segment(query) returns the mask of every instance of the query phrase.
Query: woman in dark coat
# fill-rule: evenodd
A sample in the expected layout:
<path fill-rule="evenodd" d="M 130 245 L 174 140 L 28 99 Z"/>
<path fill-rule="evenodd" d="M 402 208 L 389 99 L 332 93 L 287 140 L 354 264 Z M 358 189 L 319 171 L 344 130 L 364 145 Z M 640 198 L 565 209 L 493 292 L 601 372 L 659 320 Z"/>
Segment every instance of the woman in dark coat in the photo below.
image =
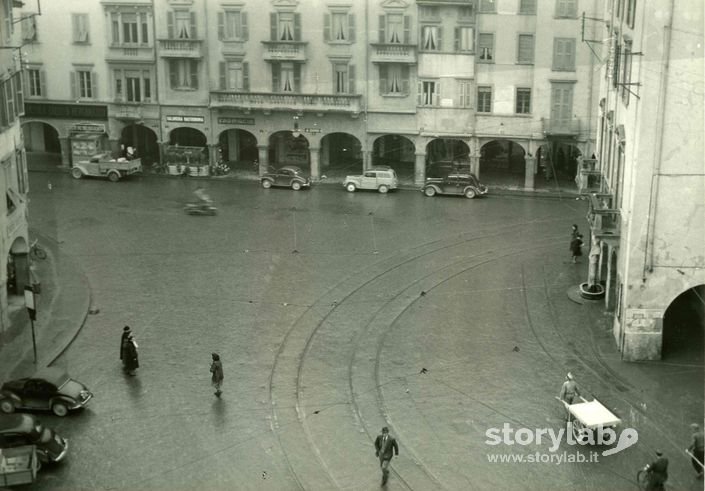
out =
<path fill-rule="evenodd" d="M 135 370 L 139 367 L 138 354 L 137 350 L 138 346 L 131 333 L 127 339 L 124 356 L 125 367 L 129 375 L 136 376 Z"/>
<path fill-rule="evenodd" d="M 578 234 L 570 241 L 570 250 L 572 254 L 572 262 L 575 263 L 577 262 L 577 257 L 582 256 L 582 250 L 581 248 L 583 244 L 582 238 L 582 234 Z"/>
<path fill-rule="evenodd" d="M 129 326 L 125 326 L 121 337 L 120 350 L 120 358 L 123 362 L 123 367 L 125 364 L 125 352 L 127 345 L 128 337 L 129 337 L 131 333 L 130 328 Z"/>
<path fill-rule="evenodd" d="M 212 384 L 216 389 L 215 395 L 219 398 L 222 392 L 220 389 L 221 388 L 224 376 L 223 371 L 222 362 L 221 362 L 218 354 L 212 352 L 212 362 L 210 367 L 210 371 L 212 374 Z"/>

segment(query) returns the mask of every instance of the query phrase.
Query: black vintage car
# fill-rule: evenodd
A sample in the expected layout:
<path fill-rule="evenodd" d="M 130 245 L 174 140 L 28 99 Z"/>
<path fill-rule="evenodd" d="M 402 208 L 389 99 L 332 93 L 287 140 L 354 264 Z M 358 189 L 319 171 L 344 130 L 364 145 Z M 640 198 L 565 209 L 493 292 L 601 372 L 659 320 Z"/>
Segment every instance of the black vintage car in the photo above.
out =
<path fill-rule="evenodd" d="M 40 370 L 32 377 L 17 379 L 4 383 L 0 389 L 0 410 L 5 413 L 12 413 L 17 409 L 50 410 L 58 416 L 64 416 L 71 410 L 85 407 L 93 395 L 83 384 L 69 377 L 63 369 L 50 367 Z"/>
<path fill-rule="evenodd" d="M 302 170 L 298 167 L 294 166 L 284 166 L 278 169 L 270 168 L 268 172 L 262 175 L 260 179 L 262 187 L 267 188 L 274 186 L 289 187 L 294 190 L 300 190 L 301 188 L 310 186 L 310 179 L 304 175 Z"/>
<path fill-rule="evenodd" d="M 62 461 L 68 450 L 68 441 L 59 435 L 52 429 L 43 425 L 33 416 L 25 414 L 13 414 L 11 415 L 0 415 L 0 449 L 11 448 L 28 445 L 35 445 L 39 460 L 46 463 Z"/>
<path fill-rule="evenodd" d="M 462 195 L 470 199 L 487 194 L 488 190 L 487 186 L 481 184 L 474 174 L 467 173 L 461 174 L 450 174 L 444 177 L 434 178 L 427 178 L 424 186 L 421 191 L 429 197 L 439 194 Z"/>

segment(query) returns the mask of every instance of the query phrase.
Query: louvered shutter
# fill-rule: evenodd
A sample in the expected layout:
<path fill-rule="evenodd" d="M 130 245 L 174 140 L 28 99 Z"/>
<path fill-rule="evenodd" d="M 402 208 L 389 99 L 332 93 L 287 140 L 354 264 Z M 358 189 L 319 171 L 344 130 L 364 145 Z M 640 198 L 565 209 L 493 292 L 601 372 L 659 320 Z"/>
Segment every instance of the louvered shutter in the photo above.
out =
<path fill-rule="evenodd" d="M 386 26 L 386 19 L 385 15 L 380 15 L 378 19 L 379 21 L 379 36 L 378 43 L 387 43 L 385 30 Z"/>
<path fill-rule="evenodd" d="M 423 84 L 420 80 L 417 83 L 417 105 L 421 106 L 422 105 L 424 104 L 423 89 Z"/>
<path fill-rule="evenodd" d="M 195 39 L 198 38 L 196 20 L 196 13 L 194 12 L 190 12 L 190 35 L 191 39 Z"/>
<path fill-rule="evenodd" d="M 455 27 L 454 32 L 454 51 L 456 52 L 460 51 L 460 28 Z"/>
<path fill-rule="evenodd" d="M 388 71 L 387 66 L 382 63 L 379 67 L 379 93 L 384 94 L 388 93 L 388 84 L 387 86 Z"/>
<path fill-rule="evenodd" d="M 324 13 L 324 27 L 323 32 L 324 36 L 323 37 L 325 42 L 329 42 L 331 38 L 331 18 L 330 14 L 326 13 Z"/>
<path fill-rule="evenodd" d="M 301 92 L 301 65 L 297 63 L 295 64 L 294 65 L 294 91 L 298 93 Z"/>
<path fill-rule="evenodd" d="M 218 39 L 222 41 L 223 40 L 225 39 L 225 13 L 223 12 L 218 12 L 217 16 L 218 28 Z"/>
<path fill-rule="evenodd" d="M 78 98 L 77 83 L 77 74 L 75 71 L 71 71 L 73 72 L 70 72 L 70 82 L 71 98 L 75 100 L 76 99 Z"/>
<path fill-rule="evenodd" d="M 348 40 L 351 42 L 355 42 L 356 36 L 356 26 L 355 15 L 353 14 L 349 14 L 348 17 L 348 22 L 349 36 Z"/>
<path fill-rule="evenodd" d="M 170 39 L 175 39 L 175 28 L 174 13 L 173 11 L 169 11 L 168 13 L 167 11 L 167 37 Z"/>
<path fill-rule="evenodd" d="M 270 13 L 270 40 L 272 41 L 276 41 L 277 39 L 277 14 L 275 13 Z"/>
<path fill-rule="evenodd" d="M 294 16 L 294 40 L 296 41 L 300 41 L 301 39 L 301 14 L 295 13 Z"/>
<path fill-rule="evenodd" d="M 249 92 L 250 88 L 249 75 L 249 63 L 247 62 L 243 62 L 242 64 L 243 78 L 243 91 L 248 92 Z"/>
<path fill-rule="evenodd" d="M 272 92 L 276 93 L 280 92 L 281 83 L 280 82 L 280 63 L 272 63 Z"/>
<path fill-rule="evenodd" d="M 410 73 L 408 65 L 404 65 L 401 70 L 402 84 L 402 91 L 405 95 L 409 95 L 410 91 Z"/>
<path fill-rule="evenodd" d="M 405 16 L 403 17 L 404 27 L 404 42 L 405 44 L 409 44 L 411 39 L 411 35 L 410 37 L 411 31 L 411 17 L 409 16 Z"/>
<path fill-rule="evenodd" d="M 221 90 L 225 90 L 228 88 L 226 82 L 226 63 L 224 62 L 219 62 L 219 82 L 220 88 Z"/>
<path fill-rule="evenodd" d="M 47 94 L 46 83 L 46 74 L 44 70 L 40 70 L 39 72 L 40 86 L 40 96 L 45 98 L 49 96 Z"/>
<path fill-rule="evenodd" d="M 179 86 L 178 71 L 178 66 L 176 60 L 169 60 L 169 70 L 170 86 L 173 90 Z"/>
<path fill-rule="evenodd" d="M 90 72 L 91 78 L 91 97 L 95 99 L 99 98 L 98 97 L 97 88 L 97 72 Z"/>
<path fill-rule="evenodd" d="M 355 65 L 349 65 L 348 68 L 348 76 L 349 82 L 348 93 L 351 94 L 355 94 L 356 92 L 355 81 L 356 73 L 355 69 Z"/>
<path fill-rule="evenodd" d="M 189 60 L 191 88 L 198 89 L 199 85 L 198 74 L 198 61 L 194 60 Z"/>
<path fill-rule="evenodd" d="M 439 51 L 443 51 L 443 28 L 439 24 L 437 32 L 438 33 L 437 40 L 437 50 Z"/>

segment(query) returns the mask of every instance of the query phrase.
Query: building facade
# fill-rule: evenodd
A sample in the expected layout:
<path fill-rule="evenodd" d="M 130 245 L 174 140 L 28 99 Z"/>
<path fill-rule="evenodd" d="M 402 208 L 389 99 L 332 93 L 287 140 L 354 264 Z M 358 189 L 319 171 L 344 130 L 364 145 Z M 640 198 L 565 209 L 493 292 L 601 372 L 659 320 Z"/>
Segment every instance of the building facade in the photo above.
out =
<path fill-rule="evenodd" d="M 4 67 L 0 75 L 0 191 L 4 199 L 0 199 L 0 340 L 10 335 L 9 312 L 9 302 L 21 298 L 24 294 L 24 287 L 29 284 L 27 199 L 28 185 L 25 155 L 20 120 L 24 110 L 24 104 L 20 42 L 16 27 L 20 12 L 21 2 L 10 0 L 0 0 L 0 66 Z"/>
<path fill-rule="evenodd" d="M 133 145 L 148 163 L 201 165 L 220 161 L 257 163 L 261 172 L 269 165 L 297 164 L 309 171 L 314 179 L 338 171 L 351 173 L 379 164 L 391 164 L 421 185 L 430 163 L 452 160 L 465 162 L 486 181 L 532 189 L 544 182 L 572 182 L 576 174 L 576 157 L 594 154 L 598 63 L 583 39 L 595 37 L 601 28 L 583 22 L 582 15 L 602 12 L 600 0 L 354 0 L 330 2 L 291 0 L 99 0 L 48 2 L 35 30 L 23 30 L 28 46 L 27 107 L 24 122 L 27 149 L 60 153 L 63 165 L 70 166 L 73 149 L 88 132 L 105 135 L 105 145 L 115 152 L 122 145 Z"/>
<path fill-rule="evenodd" d="M 605 307 L 612 314 L 614 338 L 625 360 L 653 360 L 662 358 L 670 332 L 692 328 L 691 334 L 682 338 L 682 343 L 694 342 L 699 346 L 705 321 L 702 317 L 705 289 L 705 167 L 703 159 L 703 3 L 698 1 L 647 2 L 639 0 L 613 0 L 607 4 L 601 23 L 603 28 L 601 55 L 606 60 L 600 78 L 599 124 L 596 160 L 584 160 L 580 185 L 590 200 L 590 226 L 598 242 L 594 250 L 595 270 L 605 289 Z M 692 311 L 694 315 L 683 317 L 686 311 Z"/>

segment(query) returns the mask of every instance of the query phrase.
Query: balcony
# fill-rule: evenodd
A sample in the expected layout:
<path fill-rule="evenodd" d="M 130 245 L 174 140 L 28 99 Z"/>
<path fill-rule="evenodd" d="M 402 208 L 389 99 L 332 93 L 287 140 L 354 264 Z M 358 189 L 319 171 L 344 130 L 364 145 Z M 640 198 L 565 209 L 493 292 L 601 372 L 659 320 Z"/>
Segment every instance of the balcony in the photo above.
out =
<path fill-rule="evenodd" d="M 265 47 L 263 59 L 266 61 L 287 61 L 306 62 L 306 54 L 305 49 L 308 42 L 296 41 L 261 41 Z"/>
<path fill-rule="evenodd" d="M 211 91 L 210 106 L 217 108 L 232 108 L 248 110 L 293 111 L 326 112 L 338 112 L 356 114 L 360 113 L 361 95 L 344 95 L 340 94 L 332 95 L 310 94 L 256 93 L 244 93 L 220 91 Z"/>
<path fill-rule="evenodd" d="M 550 119 L 542 118 L 542 129 L 545 136 L 578 136 L 580 133 L 580 120 L 576 119 Z"/>
<path fill-rule="evenodd" d="M 154 62 L 154 47 L 151 45 L 123 45 L 115 44 L 109 46 L 107 52 L 106 61 L 109 63 L 113 62 L 114 63 L 145 63 Z"/>
<path fill-rule="evenodd" d="M 618 239 L 620 235 L 620 223 L 621 219 L 620 210 L 613 207 L 614 197 L 610 194 L 605 193 L 601 194 L 596 193 L 589 195 L 589 209 L 587 215 L 587 220 L 590 226 L 592 235 L 597 237 L 603 240 Z"/>
<path fill-rule="evenodd" d="M 202 49 L 203 40 L 183 39 L 161 39 L 159 42 L 159 52 L 160 56 L 170 58 L 200 58 L 203 56 Z"/>
<path fill-rule="evenodd" d="M 133 102 L 115 101 L 110 108 L 110 115 L 116 119 L 128 122 L 133 121 L 141 121 L 147 119 L 159 120 L 159 106 L 156 104 L 152 104 L 145 102 Z"/>
<path fill-rule="evenodd" d="M 598 163 L 596 159 L 581 159 L 579 162 L 579 167 L 576 179 L 579 194 L 586 195 L 598 193 L 604 189 L 602 174 L 598 167 Z"/>
<path fill-rule="evenodd" d="M 392 63 L 415 64 L 417 63 L 417 46 L 414 44 L 380 44 L 372 43 L 371 63 Z"/>

